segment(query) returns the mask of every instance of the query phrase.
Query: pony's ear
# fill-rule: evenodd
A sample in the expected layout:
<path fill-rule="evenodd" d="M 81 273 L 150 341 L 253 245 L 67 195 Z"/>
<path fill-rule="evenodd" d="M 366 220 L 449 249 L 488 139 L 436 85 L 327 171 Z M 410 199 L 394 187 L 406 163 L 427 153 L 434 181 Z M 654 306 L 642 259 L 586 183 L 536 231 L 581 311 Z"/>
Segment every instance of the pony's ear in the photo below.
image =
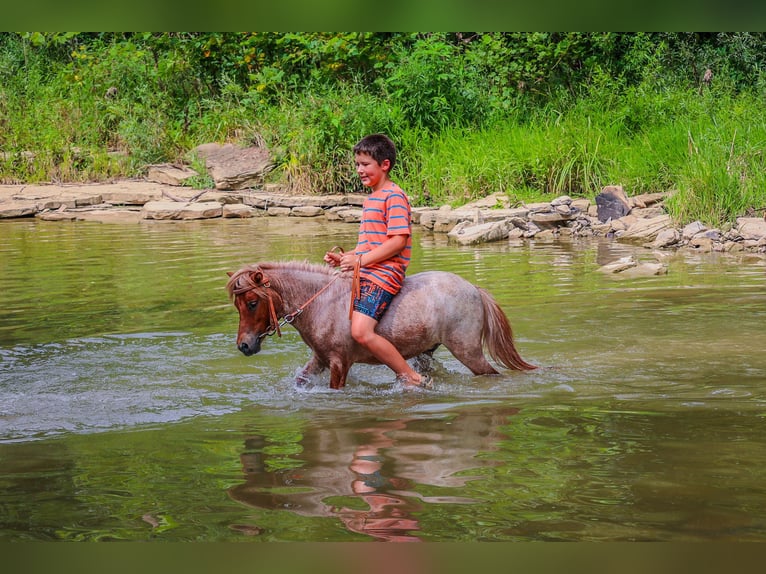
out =
<path fill-rule="evenodd" d="M 230 277 L 232 277 L 233 276 L 233 272 L 228 272 L 227 270 L 226 274 Z"/>
<path fill-rule="evenodd" d="M 264 276 L 263 272 L 259 269 L 258 269 L 251 274 L 251 279 L 255 285 L 259 285 L 263 283 Z"/>

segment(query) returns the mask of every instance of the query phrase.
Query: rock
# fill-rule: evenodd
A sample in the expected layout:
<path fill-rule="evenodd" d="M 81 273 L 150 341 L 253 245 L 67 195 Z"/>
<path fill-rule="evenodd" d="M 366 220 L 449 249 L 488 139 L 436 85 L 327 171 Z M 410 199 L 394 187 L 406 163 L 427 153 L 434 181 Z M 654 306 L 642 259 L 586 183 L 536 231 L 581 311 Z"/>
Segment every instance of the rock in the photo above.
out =
<path fill-rule="evenodd" d="M 495 192 L 485 197 L 467 204 L 462 207 L 465 209 L 492 209 L 500 207 L 503 208 L 508 208 L 510 205 L 510 199 L 507 194 L 500 192 Z"/>
<path fill-rule="evenodd" d="M 667 228 L 659 232 L 651 245 L 652 248 L 667 248 L 679 242 L 681 235 L 675 228 Z"/>
<path fill-rule="evenodd" d="M 565 206 L 563 205 L 570 206 L 573 202 L 572 198 L 566 195 L 562 195 L 552 201 L 551 201 L 550 205 L 554 207 Z"/>
<path fill-rule="evenodd" d="M 618 275 L 622 278 L 628 278 L 647 277 L 667 274 L 669 268 L 665 264 L 658 262 L 653 262 L 651 263 L 642 263 L 634 267 L 627 269 Z"/>
<path fill-rule="evenodd" d="M 46 211 L 46 212 L 37 213 L 36 217 L 41 220 L 46 221 L 75 221 L 77 218 L 77 214 L 72 212 Z"/>
<path fill-rule="evenodd" d="M 564 214 L 558 212 L 540 213 L 542 212 L 530 213 L 528 217 L 529 221 L 542 229 L 547 228 L 553 228 L 563 225 L 576 218 L 577 214 L 570 211 L 570 213 Z"/>
<path fill-rule="evenodd" d="M 72 213 L 77 221 L 87 221 L 101 223 L 137 223 L 141 221 L 142 217 L 142 213 L 138 210 L 116 209 L 96 209 Z"/>
<path fill-rule="evenodd" d="M 579 198 L 572 201 L 571 206 L 573 209 L 577 209 L 579 212 L 587 214 L 590 210 L 591 204 L 589 200 L 584 198 Z"/>
<path fill-rule="evenodd" d="M 340 210 L 337 212 L 340 218 L 343 222 L 352 223 L 357 223 L 361 222 L 362 210 L 358 208 L 347 208 Z"/>
<path fill-rule="evenodd" d="M 35 203 L 20 201 L 11 201 L 0 204 L 0 219 L 27 217 L 34 216 L 38 211 L 37 207 Z"/>
<path fill-rule="evenodd" d="M 672 221 L 669 215 L 663 215 L 654 218 L 644 219 L 639 219 L 628 228 L 623 235 L 620 236 L 620 239 L 636 240 L 653 239 L 663 230 L 671 227 Z"/>
<path fill-rule="evenodd" d="M 306 206 L 298 206 L 293 208 L 290 212 L 290 216 L 301 217 L 316 217 L 324 214 L 324 210 L 318 206 L 304 205 Z"/>
<path fill-rule="evenodd" d="M 542 230 L 540 227 L 530 220 L 527 225 L 527 228 L 523 235 L 525 238 L 529 238 L 533 237 Z"/>
<path fill-rule="evenodd" d="M 281 207 L 275 206 L 273 207 L 269 207 L 266 211 L 269 216 L 289 216 L 293 208 L 287 207 Z"/>
<path fill-rule="evenodd" d="M 345 196 L 336 194 L 336 195 L 323 196 L 278 194 L 261 194 L 265 204 L 269 206 L 294 208 L 299 207 L 308 207 L 331 208 L 346 205 L 346 200 Z"/>
<path fill-rule="evenodd" d="M 694 236 L 707 230 L 707 227 L 699 221 L 695 221 L 685 226 L 682 231 L 682 238 L 685 240 L 689 240 L 694 237 Z"/>
<path fill-rule="evenodd" d="M 599 268 L 599 271 L 605 273 L 619 273 L 625 270 L 638 265 L 638 262 L 636 258 L 632 256 L 627 256 L 621 258 L 614 262 L 604 265 Z"/>
<path fill-rule="evenodd" d="M 263 182 L 264 177 L 273 167 L 268 150 L 258 146 L 243 148 L 230 144 L 220 144 L 213 143 L 200 145 L 193 150 L 196 155 L 204 159 L 209 175 L 214 179 L 216 188 L 222 190 L 231 190 L 244 189 Z"/>
<path fill-rule="evenodd" d="M 613 231 L 627 231 L 638 219 L 635 215 L 629 214 L 611 222 Z"/>
<path fill-rule="evenodd" d="M 479 243 L 496 241 L 508 238 L 511 226 L 506 220 L 495 222 L 490 222 L 478 225 L 474 225 L 467 222 L 462 222 L 458 224 L 447 234 L 448 238 L 456 242 L 461 245 L 470 245 Z"/>
<path fill-rule="evenodd" d="M 222 217 L 227 218 L 247 218 L 254 217 L 256 213 L 256 209 L 250 206 L 242 204 L 224 204 L 222 207 Z"/>
<path fill-rule="evenodd" d="M 743 239 L 749 239 L 758 240 L 763 237 L 766 237 L 766 222 L 763 218 L 741 217 L 737 219 L 737 231 Z"/>
<path fill-rule="evenodd" d="M 419 213 L 419 218 L 420 224 L 424 229 L 433 230 L 436 218 L 436 211 L 432 209 L 428 209 L 430 210 L 425 210 Z"/>
<path fill-rule="evenodd" d="M 708 253 L 713 250 L 713 240 L 709 238 L 702 236 L 696 236 L 689 240 L 689 248 L 693 249 L 700 252 Z"/>
<path fill-rule="evenodd" d="M 659 216 L 665 214 L 665 210 L 661 207 L 657 206 L 658 207 L 651 207 L 641 208 L 635 207 L 631 209 L 631 214 L 639 218 L 651 218 Z"/>
<path fill-rule="evenodd" d="M 631 207 L 622 186 L 605 186 L 595 199 L 597 210 L 597 216 L 600 222 L 604 223 L 610 220 L 618 219 L 630 213 Z"/>
<path fill-rule="evenodd" d="M 159 164 L 148 166 L 147 179 L 148 181 L 175 186 L 182 186 L 185 182 L 191 178 L 199 175 L 196 171 L 186 166 L 178 166 L 170 164 Z"/>
<path fill-rule="evenodd" d="M 629 199 L 632 208 L 647 208 L 660 202 L 670 195 L 670 193 L 664 192 L 659 193 L 652 193 L 640 194 Z"/>
<path fill-rule="evenodd" d="M 200 202 L 196 203 L 167 201 L 153 201 L 145 204 L 141 211 L 143 219 L 166 220 L 191 220 L 216 218 L 222 216 L 222 206 L 216 202 Z"/>
<path fill-rule="evenodd" d="M 556 239 L 556 235 L 553 229 L 545 229 L 534 235 L 535 241 L 552 241 Z"/>
<path fill-rule="evenodd" d="M 658 275 L 667 273 L 667 266 L 660 262 L 651 262 L 639 264 L 638 260 L 633 256 L 626 256 L 612 263 L 607 264 L 599 268 L 599 271 L 606 274 L 615 275 L 625 278 L 632 278 Z"/>

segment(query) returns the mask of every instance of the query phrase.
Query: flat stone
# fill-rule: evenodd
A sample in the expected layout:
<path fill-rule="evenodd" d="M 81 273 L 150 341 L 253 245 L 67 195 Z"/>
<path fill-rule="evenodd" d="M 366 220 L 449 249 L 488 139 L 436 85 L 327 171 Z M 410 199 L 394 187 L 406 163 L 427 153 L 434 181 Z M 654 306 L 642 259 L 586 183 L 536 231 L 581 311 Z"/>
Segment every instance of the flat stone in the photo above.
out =
<path fill-rule="evenodd" d="M 187 166 L 179 166 L 171 164 L 158 164 L 148 166 L 147 176 L 147 180 L 153 182 L 175 186 L 182 186 L 185 182 L 193 177 L 199 176 L 198 172 Z"/>
<path fill-rule="evenodd" d="M 634 267 L 629 268 L 618 274 L 619 277 L 624 278 L 648 277 L 667 274 L 669 268 L 665 264 L 658 262 L 653 262 L 649 263 L 642 263 Z"/>
<path fill-rule="evenodd" d="M 672 218 L 668 215 L 664 215 L 653 218 L 645 219 L 638 219 L 629 227 L 625 233 L 620 236 L 620 239 L 635 240 L 643 240 L 654 239 L 663 230 L 672 226 Z"/>
<path fill-rule="evenodd" d="M 142 214 L 143 219 L 168 220 L 186 220 L 207 219 L 221 217 L 222 213 L 222 206 L 216 202 L 200 202 L 196 203 L 165 201 L 153 201 L 143 205 Z"/>
<path fill-rule="evenodd" d="M 457 225 L 453 230 L 448 233 L 448 238 L 456 242 L 461 245 L 471 245 L 479 243 L 490 242 L 507 239 L 512 226 L 507 221 L 491 222 L 475 225 L 464 222 Z"/>
<path fill-rule="evenodd" d="M 763 237 L 766 237 L 766 222 L 763 218 L 745 217 L 737 218 L 737 230 L 744 239 L 752 239 L 757 240 Z"/>
<path fill-rule="evenodd" d="M 659 232 L 653 243 L 651 245 L 652 248 L 666 248 L 677 243 L 681 237 L 680 233 L 675 228 L 668 228 Z"/>
<path fill-rule="evenodd" d="M 571 205 L 573 201 L 571 197 L 567 195 L 563 195 L 556 198 L 551 202 L 551 206 L 558 207 L 563 205 L 567 205 L 567 206 Z"/>
<path fill-rule="evenodd" d="M 266 210 L 269 216 L 289 216 L 293 208 L 287 207 L 274 206 L 270 207 Z"/>
<path fill-rule="evenodd" d="M 0 204 L 0 219 L 34 216 L 38 211 L 35 203 L 24 201 L 11 201 Z"/>
<path fill-rule="evenodd" d="M 682 231 L 682 236 L 684 240 L 688 240 L 692 238 L 696 235 L 702 233 L 708 229 L 703 223 L 699 221 L 695 221 L 685 226 Z"/>
<path fill-rule="evenodd" d="M 632 256 L 626 256 L 608 264 L 603 265 L 599 269 L 600 272 L 609 274 L 622 272 L 629 268 L 637 266 L 638 262 L 636 258 Z"/>
<path fill-rule="evenodd" d="M 667 192 L 660 192 L 656 193 L 650 193 L 640 194 L 629 198 L 630 205 L 634 208 L 647 208 L 662 201 L 671 194 Z"/>
<path fill-rule="evenodd" d="M 349 223 L 357 223 L 361 222 L 362 214 L 362 210 L 358 208 L 348 208 L 337 211 L 337 213 L 341 220 L 341 221 Z"/>
<path fill-rule="evenodd" d="M 530 213 L 528 216 L 529 221 L 537 225 L 541 228 L 548 228 L 557 227 L 566 223 L 576 218 L 577 214 L 572 212 L 565 214 L 556 211 L 548 213 L 543 213 L 539 212 L 535 213 Z"/>
<path fill-rule="evenodd" d="M 290 215 L 296 217 L 316 217 L 324 214 L 324 210 L 318 206 L 306 205 L 294 207 L 290 212 Z"/>
<path fill-rule="evenodd" d="M 53 221 L 57 222 L 62 221 L 75 221 L 77 218 L 77 214 L 73 212 L 62 211 L 47 211 L 42 213 L 39 213 L 35 216 L 39 219 L 45 221 Z"/>
<path fill-rule="evenodd" d="M 141 221 L 142 217 L 142 213 L 138 210 L 110 209 L 99 209 L 77 212 L 73 213 L 78 221 L 85 221 L 101 223 L 137 223 Z"/>
<path fill-rule="evenodd" d="M 222 207 L 222 217 L 227 218 L 247 218 L 254 217 L 257 211 L 252 207 L 247 205 L 234 203 L 236 204 L 224 204 Z"/>
<path fill-rule="evenodd" d="M 703 252 L 707 253 L 713 251 L 713 240 L 709 238 L 702 236 L 696 236 L 689 240 L 688 246 L 696 251 Z"/>

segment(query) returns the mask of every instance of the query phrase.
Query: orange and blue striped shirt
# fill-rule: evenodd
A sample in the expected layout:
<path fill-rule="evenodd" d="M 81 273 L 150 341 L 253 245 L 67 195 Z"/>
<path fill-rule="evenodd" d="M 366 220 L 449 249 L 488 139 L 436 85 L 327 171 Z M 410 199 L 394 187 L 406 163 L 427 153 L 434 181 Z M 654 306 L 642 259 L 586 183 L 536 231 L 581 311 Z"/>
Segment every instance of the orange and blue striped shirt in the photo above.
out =
<path fill-rule="evenodd" d="M 362 268 L 360 275 L 392 294 L 397 294 L 401 288 L 405 277 L 406 269 L 410 261 L 412 240 L 411 231 L 411 207 L 408 197 L 395 183 L 392 188 L 388 188 L 371 193 L 364 201 L 362 216 L 355 254 L 362 255 L 383 243 L 391 235 L 407 235 L 407 241 L 403 250 L 397 255 L 389 259 Z"/>

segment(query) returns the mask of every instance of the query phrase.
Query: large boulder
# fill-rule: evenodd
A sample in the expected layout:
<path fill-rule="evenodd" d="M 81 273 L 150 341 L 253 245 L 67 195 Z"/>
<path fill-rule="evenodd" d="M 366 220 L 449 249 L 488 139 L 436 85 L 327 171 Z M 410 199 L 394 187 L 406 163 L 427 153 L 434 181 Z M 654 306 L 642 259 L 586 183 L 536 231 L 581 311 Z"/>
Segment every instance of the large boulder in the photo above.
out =
<path fill-rule="evenodd" d="M 621 186 L 605 186 L 595 199 L 598 219 L 601 223 L 605 223 L 610 220 L 616 220 L 629 214 L 631 210 L 631 206 L 628 197 Z"/>
<path fill-rule="evenodd" d="M 218 190 L 237 190 L 252 187 L 263 182 L 265 175 L 274 167 L 267 148 L 256 146 L 242 148 L 233 144 L 224 144 L 210 143 L 201 145 L 194 149 L 194 154 L 205 160 L 207 172 L 213 179 Z"/>

